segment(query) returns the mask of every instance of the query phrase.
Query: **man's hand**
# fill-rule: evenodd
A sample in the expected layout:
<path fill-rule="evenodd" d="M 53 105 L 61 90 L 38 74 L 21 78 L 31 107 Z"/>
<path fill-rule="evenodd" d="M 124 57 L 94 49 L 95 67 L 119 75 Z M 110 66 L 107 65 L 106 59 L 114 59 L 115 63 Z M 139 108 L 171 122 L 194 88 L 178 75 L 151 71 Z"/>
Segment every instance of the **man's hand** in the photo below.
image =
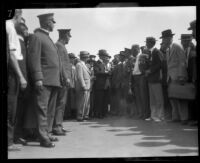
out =
<path fill-rule="evenodd" d="M 27 85 L 27 83 L 26 79 L 22 76 L 21 78 L 20 76 L 20 87 L 22 90 L 26 89 Z"/>
<path fill-rule="evenodd" d="M 67 78 L 65 82 L 67 88 L 71 87 L 70 86 L 70 79 Z"/>
<path fill-rule="evenodd" d="M 145 76 L 147 76 L 151 73 L 149 69 L 145 71 Z"/>
<path fill-rule="evenodd" d="M 36 91 L 39 92 L 43 89 L 43 83 L 40 79 L 39 81 L 36 81 L 35 84 Z"/>

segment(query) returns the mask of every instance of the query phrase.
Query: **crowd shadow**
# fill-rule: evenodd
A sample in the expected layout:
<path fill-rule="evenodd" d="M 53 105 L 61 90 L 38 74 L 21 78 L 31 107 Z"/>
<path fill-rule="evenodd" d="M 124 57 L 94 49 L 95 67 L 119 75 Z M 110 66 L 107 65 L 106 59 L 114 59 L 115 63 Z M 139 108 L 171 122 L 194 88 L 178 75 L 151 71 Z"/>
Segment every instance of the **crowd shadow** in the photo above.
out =
<path fill-rule="evenodd" d="M 100 119 L 92 119 L 89 123 L 81 124 L 84 125 L 88 125 L 92 128 L 105 127 L 105 130 L 109 132 L 114 132 L 116 137 L 117 136 L 127 136 L 142 135 L 141 141 L 136 143 L 134 141 L 133 145 L 135 146 L 146 147 L 159 147 L 168 145 L 172 145 L 171 149 L 165 150 L 163 150 L 164 152 L 178 154 L 185 154 L 194 153 L 192 152 L 198 153 L 198 149 L 194 149 L 198 147 L 198 129 L 199 128 L 186 125 L 181 125 L 180 123 L 176 123 L 158 122 L 160 123 L 153 122 L 149 122 L 132 118 L 120 117 L 106 117 L 108 118 Z M 115 128 L 117 129 L 107 129 L 106 126 Z M 177 149 L 177 148 L 181 148 L 182 149 Z M 123 129 L 119 128 L 122 127 Z M 174 148 L 172 147 L 175 146 Z M 188 148 L 193 148 L 191 149 Z"/>

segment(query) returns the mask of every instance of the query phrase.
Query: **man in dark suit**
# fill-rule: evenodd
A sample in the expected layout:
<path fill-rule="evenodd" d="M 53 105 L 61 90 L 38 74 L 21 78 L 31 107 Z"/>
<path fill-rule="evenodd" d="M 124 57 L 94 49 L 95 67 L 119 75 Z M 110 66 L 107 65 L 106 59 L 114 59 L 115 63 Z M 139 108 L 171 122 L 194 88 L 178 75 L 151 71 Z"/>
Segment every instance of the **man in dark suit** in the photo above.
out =
<path fill-rule="evenodd" d="M 151 116 L 144 120 L 154 120 L 155 122 L 159 122 L 162 120 L 164 120 L 164 107 L 163 94 L 161 82 L 161 75 L 160 77 L 161 69 L 161 64 L 160 55 L 161 55 L 160 51 L 156 48 L 154 48 L 154 47 L 156 43 L 156 39 L 153 37 L 147 37 L 146 40 L 146 46 L 148 51 L 149 49 L 149 66 L 147 70 L 145 70 L 145 76 L 147 76 L 148 85 L 149 89 L 150 105 L 151 112 Z"/>
<path fill-rule="evenodd" d="M 55 138 L 48 134 L 52 127 L 52 123 L 55 115 L 55 109 L 57 93 L 58 89 L 61 85 L 61 78 L 60 80 L 61 72 L 61 65 L 57 48 L 49 36 L 49 32 L 53 32 L 55 22 L 53 17 L 53 13 L 46 14 L 40 15 L 38 17 L 40 21 L 40 28 L 36 29 L 29 44 L 28 63 L 29 72 L 31 73 L 31 80 L 34 85 L 35 89 L 34 93 L 36 102 L 36 112 L 38 124 L 38 130 L 40 142 L 40 145 L 44 147 L 53 147 L 56 145 L 51 141 L 55 141 L 59 140 Z"/>
<path fill-rule="evenodd" d="M 68 92 L 68 88 L 70 87 L 71 70 L 71 66 L 69 57 L 66 49 L 65 46 L 69 42 L 71 35 L 70 33 L 71 29 L 60 29 L 58 30 L 59 34 L 59 38 L 56 44 L 58 51 L 58 53 L 60 56 L 62 67 L 61 79 L 62 79 L 61 83 L 63 87 L 58 89 L 56 104 L 55 117 L 53 125 L 52 133 L 55 135 L 65 135 L 66 130 L 64 129 L 62 124 L 65 108 L 67 97 Z"/>
<path fill-rule="evenodd" d="M 94 107 L 94 111 L 95 117 L 102 118 L 104 117 L 108 109 L 107 96 L 107 91 L 108 87 L 107 87 L 106 83 L 109 83 L 110 71 L 110 70 L 107 63 L 106 62 L 107 58 L 111 58 L 110 57 L 106 50 L 102 49 L 100 49 L 98 54 L 99 56 L 99 60 L 95 63 L 94 68 L 94 73 L 96 77 L 95 83 L 94 84 L 95 98 Z"/>
<path fill-rule="evenodd" d="M 192 34 L 181 34 L 181 43 L 183 47 L 187 61 L 187 67 L 188 77 L 188 81 L 189 83 L 193 83 L 196 87 L 197 76 L 196 67 L 196 50 L 194 44 L 192 42 Z M 197 108 L 197 103 L 196 98 L 195 100 L 189 101 L 188 106 L 189 106 L 188 110 L 189 114 L 189 120 L 190 120 L 189 124 L 197 124 L 198 117 L 196 116 L 198 115 Z"/>

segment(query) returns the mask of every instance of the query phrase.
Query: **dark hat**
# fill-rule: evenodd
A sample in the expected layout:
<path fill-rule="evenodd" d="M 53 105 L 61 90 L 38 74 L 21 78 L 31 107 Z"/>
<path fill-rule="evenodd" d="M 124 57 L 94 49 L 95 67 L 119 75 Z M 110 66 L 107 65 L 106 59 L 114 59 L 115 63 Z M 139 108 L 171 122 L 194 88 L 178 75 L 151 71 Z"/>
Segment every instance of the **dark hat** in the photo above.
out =
<path fill-rule="evenodd" d="M 88 57 L 92 58 L 96 58 L 96 55 L 91 55 Z"/>
<path fill-rule="evenodd" d="M 123 48 L 125 49 L 124 52 L 126 53 L 127 52 L 131 52 L 131 49 L 127 48 Z"/>
<path fill-rule="evenodd" d="M 121 56 L 125 56 L 125 51 L 120 51 L 119 55 Z"/>
<path fill-rule="evenodd" d="M 48 14 L 43 14 L 36 16 L 38 17 L 40 21 L 45 21 L 50 20 L 54 22 L 52 23 L 56 23 L 53 17 L 54 15 L 54 13 L 46 13 Z"/>
<path fill-rule="evenodd" d="M 188 30 L 192 30 L 192 29 L 196 28 L 196 20 L 195 20 L 191 22 L 190 23 L 190 28 L 189 26 Z"/>
<path fill-rule="evenodd" d="M 156 42 L 157 40 L 153 37 L 146 37 L 146 41 L 144 42 Z"/>
<path fill-rule="evenodd" d="M 73 53 L 68 53 L 70 59 L 71 58 L 76 58 L 75 54 Z"/>
<path fill-rule="evenodd" d="M 140 49 L 140 48 L 139 44 L 133 44 L 131 48 L 132 49 Z"/>
<path fill-rule="evenodd" d="M 72 30 L 70 29 L 58 29 L 59 35 L 62 36 L 68 34 L 69 34 L 70 38 L 71 36 L 70 31 Z"/>
<path fill-rule="evenodd" d="M 110 57 L 106 50 L 102 49 L 100 51 L 99 49 L 98 55 L 101 56 L 105 56 Z"/>
<path fill-rule="evenodd" d="M 172 33 L 171 29 L 168 29 L 162 32 L 162 36 L 160 38 L 172 37 L 172 36 L 176 34 L 172 34 Z"/>
<path fill-rule="evenodd" d="M 89 52 L 85 51 L 80 51 L 80 58 L 88 58 L 89 56 Z"/>
<path fill-rule="evenodd" d="M 178 40 L 192 40 L 192 34 L 181 34 L 181 38 Z"/>

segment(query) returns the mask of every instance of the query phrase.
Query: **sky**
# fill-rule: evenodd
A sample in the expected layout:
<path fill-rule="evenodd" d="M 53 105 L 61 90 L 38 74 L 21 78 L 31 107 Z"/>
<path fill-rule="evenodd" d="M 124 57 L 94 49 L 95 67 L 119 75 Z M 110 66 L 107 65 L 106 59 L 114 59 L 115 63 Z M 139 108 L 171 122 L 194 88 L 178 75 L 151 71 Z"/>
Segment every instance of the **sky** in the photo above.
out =
<path fill-rule="evenodd" d="M 56 22 L 55 26 L 54 31 L 50 33 L 50 36 L 55 43 L 58 39 L 58 33 L 57 29 L 71 29 L 71 38 L 68 45 L 66 45 L 68 52 L 74 52 L 78 57 L 80 51 L 84 50 L 89 52 L 91 54 L 97 55 L 99 49 L 106 49 L 109 55 L 113 56 L 126 48 L 130 48 L 134 44 L 138 44 L 141 46 L 145 45 L 145 41 L 146 37 L 151 36 L 155 37 L 158 41 L 156 43 L 156 47 L 160 49 L 161 38 L 160 40 L 161 32 L 167 29 L 171 29 L 174 34 L 174 42 L 181 44 L 180 43 L 180 34 L 189 34 L 192 32 L 187 30 L 190 22 L 196 19 L 196 6 L 187 6 L 183 7 L 177 6 L 179 7 L 134 7 L 90 8 L 72 8 L 38 9 L 23 9 L 23 16 L 25 19 L 30 33 L 33 33 L 33 30 L 39 27 L 39 22 L 37 15 L 48 13 L 54 13 L 54 18 Z"/>

